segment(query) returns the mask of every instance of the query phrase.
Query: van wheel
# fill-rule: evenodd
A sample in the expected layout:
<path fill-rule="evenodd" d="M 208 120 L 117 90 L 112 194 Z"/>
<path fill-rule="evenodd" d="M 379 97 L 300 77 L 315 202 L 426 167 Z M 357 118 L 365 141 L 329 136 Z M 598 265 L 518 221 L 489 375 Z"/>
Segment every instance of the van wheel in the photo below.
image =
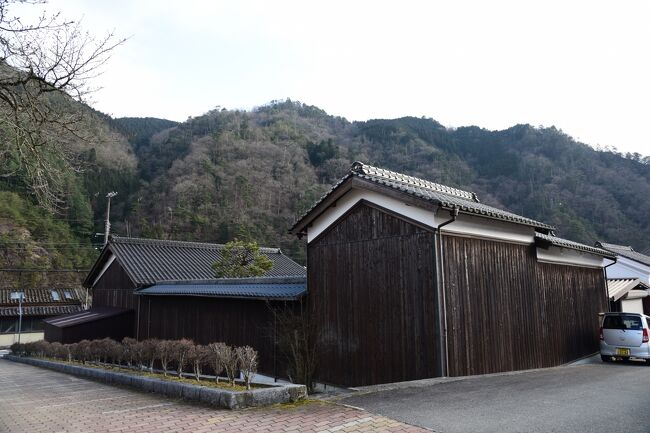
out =
<path fill-rule="evenodd" d="M 605 362 L 609 363 L 613 361 L 612 357 L 610 356 L 605 355 L 601 355 L 601 359 L 604 363 Z"/>

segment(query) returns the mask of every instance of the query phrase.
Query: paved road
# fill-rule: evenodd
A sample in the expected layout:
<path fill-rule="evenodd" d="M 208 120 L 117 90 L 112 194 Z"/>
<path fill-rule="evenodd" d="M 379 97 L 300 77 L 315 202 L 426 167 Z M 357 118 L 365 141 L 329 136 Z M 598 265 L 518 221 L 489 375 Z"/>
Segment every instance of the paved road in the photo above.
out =
<path fill-rule="evenodd" d="M 235 411 L 221 410 L 191 405 L 150 394 L 146 394 L 106 385 L 43 369 L 0 359 L 0 433 L 36 433 L 127 432 L 131 433 L 188 432 L 333 432 L 360 431 L 373 432 L 423 432 L 421 429 L 363 411 L 323 402 L 315 402 L 293 406 L 286 406 Z"/>
<path fill-rule="evenodd" d="M 636 364 L 603 364 L 599 361 L 595 363 L 507 375 L 473 378 L 416 388 L 409 388 L 378 392 L 347 398 L 343 402 L 395 419 L 444 433 L 493 432 L 505 433 L 514 432 L 557 432 L 594 433 L 607 432 L 650 433 L 650 367 Z"/>

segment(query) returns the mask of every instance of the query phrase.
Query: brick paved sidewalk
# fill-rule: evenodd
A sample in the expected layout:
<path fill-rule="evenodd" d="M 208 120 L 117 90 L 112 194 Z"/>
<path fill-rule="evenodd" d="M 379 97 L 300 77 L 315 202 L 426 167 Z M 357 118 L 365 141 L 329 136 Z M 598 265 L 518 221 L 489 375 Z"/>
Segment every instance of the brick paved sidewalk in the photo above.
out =
<path fill-rule="evenodd" d="M 311 402 L 290 406 L 230 411 L 191 405 L 151 394 L 146 394 L 110 386 L 39 368 L 0 359 L 0 433 L 31 433 L 132 432 L 136 433 L 181 432 L 282 432 L 425 432 L 425 430 L 360 410 L 324 402 Z"/>

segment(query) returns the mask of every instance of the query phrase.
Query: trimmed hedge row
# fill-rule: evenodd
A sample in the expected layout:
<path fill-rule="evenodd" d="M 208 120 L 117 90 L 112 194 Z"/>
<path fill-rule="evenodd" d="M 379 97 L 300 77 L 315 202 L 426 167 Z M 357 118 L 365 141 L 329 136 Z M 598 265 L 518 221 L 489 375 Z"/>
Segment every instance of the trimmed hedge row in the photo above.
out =
<path fill-rule="evenodd" d="M 225 373 L 230 384 L 234 385 L 237 373 L 241 371 L 247 389 L 250 389 L 250 383 L 258 368 L 258 352 L 249 346 L 231 347 L 224 343 L 218 342 L 207 345 L 199 345 L 188 339 L 174 340 L 165 340 L 151 339 L 139 341 L 127 337 L 120 342 L 107 338 L 99 340 L 84 340 L 73 344 L 50 343 L 43 340 L 30 343 L 14 343 L 10 348 L 13 353 L 19 356 L 44 357 L 84 363 L 101 363 L 149 370 L 153 372 L 155 363 L 160 365 L 165 376 L 172 373 L 172 366 L 179 377 L 188 370 L 192 372 L 196 380 L 200 381 L 204 370 L 209 367 L 215 374 L 218 383 L 220 373 Z"/>

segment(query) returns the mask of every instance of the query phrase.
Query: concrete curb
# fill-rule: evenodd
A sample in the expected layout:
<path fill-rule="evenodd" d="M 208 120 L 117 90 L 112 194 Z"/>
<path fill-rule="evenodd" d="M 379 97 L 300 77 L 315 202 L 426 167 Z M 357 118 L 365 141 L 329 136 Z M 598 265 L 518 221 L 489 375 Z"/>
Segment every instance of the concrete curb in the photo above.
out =
<path fill-rule="evenodd" d="M 286 384 L 247 391 L 230 391 L 222 389 L 183 383 L 176 383 L 167 380 L 144 377 L 117 372 L 38 359 L 11 355 L 5 355 L 3 359 L 49 369 L 60 372 L 108 384 L 129 387 L 142 391 L 156 393 L 169 397 L 198 402 L 214 407 L 233 409 L 239 409 L 294 402 L 306 398 L 307 394 L 305 385 Z"/>

